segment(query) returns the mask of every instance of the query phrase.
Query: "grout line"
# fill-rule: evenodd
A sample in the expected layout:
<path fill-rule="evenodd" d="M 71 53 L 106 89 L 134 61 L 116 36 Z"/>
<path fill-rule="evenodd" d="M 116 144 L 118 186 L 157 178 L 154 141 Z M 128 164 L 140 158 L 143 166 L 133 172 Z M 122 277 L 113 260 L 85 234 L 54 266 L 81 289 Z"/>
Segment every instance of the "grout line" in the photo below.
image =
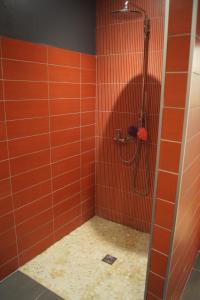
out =
<path fill-rule="evenodd" d="M 175 203 L 168 200 L 166 200 L 162 198 L 157 197 L 157 200 L 159 200 L 163 202 L 170 203 L 168 204 L 174 205 Z"/>
<path fill-rule="evenodd" d="M 170 109 L 183 110 L 184 112 L 185 108 L 186 107 L 182 107 L 168 106 L 164 105 L 164 107 L 162 108 L 166 109 Z"/>
<path fill-rule="evenodd" d="M 47 85 L 57 84 L 61 85 L 66 84 L 75 85 L 77 86 L 81 83 L 77 82 L 63 81 L 59 81 L 37 80 L 21 79 L 14 79 L 4 78 L 4 82 L 15 82 L 19 83 L 17 82 L 30 83 L 47 83 Z M 95 85 L 97 84 L 93 82 L 89 83 L 91 82 L 86 83 L 82 82 L 82 85 Z"/>
<path fill-rule="evenodd" d="M 54 211 L 53 206 L 54 208 L 53 191 L 54 191 L 53 186 L 53 178 L 52 161 L 52 147 L 51 130 L 51 114 L 50 97 L 50 91 L 49 74 L 49 64 L 48 66 L 49 58 L 49 49 L 50 48 L 46 47 L 47 59 L 47 64 L 46 62 L 47 70 L 48 88 L 48 105 L 49 123 L 49 142 L 50 160 L 50 175 L 51 193 L 51 203 L 52 219 L 53 225 L 52 223 L 53 229 L 53 233 L 52 231 L 53 236 L 53 240 L 55 243 L 55 228 L 54 215 Z"/>
<path fill-rule="evenodd" d="M 69 65 L 57 64 L 53 64 L 48 62 L 48 56 L 47 58 L 47 62 L 43 62 L 27 60 L 18 59 L 12 58 L 2 57 L 2 61 L 19 62 L 36 64 L 40 64 L 45 66 L 46 65 L 55 67 L 59 67 L 67 69 L 82 70 L 90 71 L 94 71 L 94 69 L 92 68 L 88 68 L 79 66 L 79 67 Z M 47 47 L 47 52 L 48 50 L 48 45 Z M 44 44 L 43 46 L 45 46 Z"/>
<path fill-rule="evenodd" d="M 82 167 L 83 169 L 82 162 L 82 141 L 83 135 L 82 137 L 82 132 L 81 128 L 83 120 L 82 109 L 82 90 L 81 86 L 82 80 L 82 72 L 80 72 L 80 141 L 81 139 L 80 148 L 80 157 L 79 161 L 80 165 L 80 198 L 81 214 L 81 221 L 82 223 L 83 215 L 83 207 L 81 199 L 82 189 Z M 80 64 L 82 67 L 82 56 L 80 56 Z"/>
<path fill-rule="evenodd" d="M 161 141 L 166 142 L 168 142 L 178 144 L 182 144 L 182 142 L 180 141 L 173 140 L 165 139 L 161 138 Z"/>
<path fill-rule="evenodd" d="M 165 280 L 165 277 L 162 276 L 156 273 L 151 270 L 148 272 L 150 272 L 160 278 L 164 280 Z"/>
<path fill-rule="evenodd" d="M 122 82 L 124 81 L 118 82 L 114 81 L 110 82 L 106 82 L 98 81 L 97 79 L 97 87 L 103 85 L 114 85 L 116 84 L 120 86 L 121 85 L 122 85 L 126 86 L 127 84 L 127 82 Z M 160 89 L 160 86 L 158 82 L 155 82 L 155 79 L 154 81 L 150 81 L 146 83 L 147 86 L 150 87 L 148 86 L 153 86 L 154 88 L 154 86 Z M 138 78 L 137 81 L 131 82 L 130 85 L 132 86 L 136 86 L 140 85 L 141 87 L 142 83 L 142 80 L 141 82 Z M 176 72 L 179 73 L 181 72 Z"/>
<path fill-rule="evenodd" d="M 96 88 L 95 95 L 96 93 L 95 106 L 95 125 L 96 123 L 95 130 L 95 148 L 94 155 L 95 165 L 94 169 L 95 173 L 94 182 L 94 198 L 93 202 L 94 208 L 94 213 L 96 216 L 96 203 L 97 193 L 96 189 L 97 183 L 97 152 L 99 149 L 97 150 L 97 132 L 99 123 L 98 122 L 97 117 L 99 105 L 99 94 L 97 89 L 98 85 L 98 81 L 97 66 L 97 57 L 96 55 L 95 62 L 95 67 L 96 75 L 95 79 L 96 83 Z"/>
<path fill-rule="evenodd" d="M 171 233 L 171 229 L 166 228 L 158 224 L 154 223 L 154 226 L 158 227 L 167 231 L 170 233 Z"/>
<path fill-rule="evenodd" d="M 163 172 L 174 175 L 178 175 L 179 174 L 171 171 L 170 171 L 158 168 L 160 169 L 157 170 Z"/>
<path fill-rule="evenodd" d="M 185 33 L 173 34 L 168 34 L 168 38 L 179 37 L 189 36 L 190 38 L 191 34 L 189 31 L 189 33 Z"/>
<path fill-rule="evenodd" d="M 165 74 L 188 74 L 188 73 L 187 69 L 186 71 L 166 71 Z"/>
<path fill-rule="evenodd" d="M 153 251 L 158 253 L 166 257 L 168 257 L 168 255 L 167 254 L 157 250 L 158 249 L 152 248 Z"/>
<path fill-rule="evenodd" d="M 43 115 L 45 116 L 35 117 L 37 116 L 29 117 L 21 118 L 21 117 L 19 118 L 7 119 L 7 122 L 10 123 L 19 121 L 30 120 L 36 120 L 45 119 L 49 119 L 48 115 Z M 68 112 L 70 113 L 56 114 L 51 114 L 51 118 L 54 117 L 66 116 L 70 116 L 79 114 L 79 112 Z M 92 112 L 94 111 L 87 111 L 84 113 Z M 57 101 L 56 99 L 55 101 Z"/>
<path fill-rule="evenodd" d="M 11 102 L 16 101 L 16 102 L 33 101 L 48 101 L 48 99 L 44 97 L 45 98 L 27 98 L 11 99 L 5 99 L 6 102 Z M 70 100 L 79 99 L 79 97 L 75 97 L 73 96 L 71 97 L 52 97 L 49 99 L 50 101 L 57 100 Z M 86 96 L 88 97 L 84 97 L 83 100 L 92 99 L 94 100 L 95 98 L 95 96 Z M 0 81 L 1 83 L 1 78 Z"/>
<path fill-rule="evenodd" d="M 99 54 L 97 56 L 97 62 L 99 58 L 104 57 L 120 56 L 122 57 L 123 56 L 130 56 L 128 55 L 134 56 L 141 55 L 145 52 L 143 51 L 132 51 L 128 52 L 123 52 L 115 53 Z M 156 49 L 149 51 L 152 53 L 150 54 L 161 53 L 163 52 L 162 50 L 164 49 Z"/>

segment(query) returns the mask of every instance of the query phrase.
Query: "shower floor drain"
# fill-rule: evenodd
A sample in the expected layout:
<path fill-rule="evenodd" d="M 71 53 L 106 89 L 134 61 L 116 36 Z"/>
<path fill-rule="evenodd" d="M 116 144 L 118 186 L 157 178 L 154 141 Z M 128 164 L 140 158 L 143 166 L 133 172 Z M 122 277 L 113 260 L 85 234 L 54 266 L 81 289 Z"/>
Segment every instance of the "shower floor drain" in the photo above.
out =
<path fill-rule="evenodd" d="M 118 259 L 108 254 L 102 259 L 102 261 L 111 265 Z"/>

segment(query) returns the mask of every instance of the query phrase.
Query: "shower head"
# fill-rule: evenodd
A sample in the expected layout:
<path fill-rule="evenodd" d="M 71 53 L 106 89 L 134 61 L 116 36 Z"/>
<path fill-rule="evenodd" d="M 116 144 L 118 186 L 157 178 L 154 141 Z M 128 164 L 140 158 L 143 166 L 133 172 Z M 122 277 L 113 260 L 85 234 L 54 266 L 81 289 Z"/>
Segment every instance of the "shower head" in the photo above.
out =
<path fill-rule="evenodd" d="M 130 8 L 129 5 L 129 1 L 125 1 L 123 7 L 120 9 L 113 11 L 111 12 L 114 14 L 119 14 L 117 13 L 123 14 L 132 13 L 136 13 L 142 15 L 146 15 L 146 13 L 143 9 L 135 7 Z"/>
<path fill-rule="evenodd" d="M 117 15 L 118 14 L 122 15 L 130 13 L 134 13 L 139 14 L 143 17 L 144 21 L 144 30 L 145 38 L 146 38 L 150 31 L 150 21 L 147 14 L 145 10 L 139 7 L 130 7 L 129 4 L 130 1 L 128 0 L 123 2 L 125 3 L 124 4 L 122 8 L 114 11 L 112 11 L 112 15 L 113 14 Z"/>
<path fill-rule="evenodd" d="M 123 8 L 118 10 L 112 11 L 113 14 L 122 13 L 135 13 L 142 14 L 142 12 L 137 9 L 133 8 L 131 9 L 127 8 Z"/>

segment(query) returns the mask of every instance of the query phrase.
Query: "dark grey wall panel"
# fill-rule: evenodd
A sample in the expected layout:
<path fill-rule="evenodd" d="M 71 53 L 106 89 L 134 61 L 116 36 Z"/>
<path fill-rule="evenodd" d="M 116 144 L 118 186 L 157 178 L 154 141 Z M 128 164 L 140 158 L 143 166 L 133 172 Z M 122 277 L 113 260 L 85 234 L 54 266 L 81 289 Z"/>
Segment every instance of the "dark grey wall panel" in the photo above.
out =
<path fill-rule="evenodd" d="M 0 35 L 3 35 L 11 37 L 30 41 L 40 43 L 53 45 L 55 46 L 93 54 L 95 53 L 95 4 L 96 0 L 0 0 Z"/>

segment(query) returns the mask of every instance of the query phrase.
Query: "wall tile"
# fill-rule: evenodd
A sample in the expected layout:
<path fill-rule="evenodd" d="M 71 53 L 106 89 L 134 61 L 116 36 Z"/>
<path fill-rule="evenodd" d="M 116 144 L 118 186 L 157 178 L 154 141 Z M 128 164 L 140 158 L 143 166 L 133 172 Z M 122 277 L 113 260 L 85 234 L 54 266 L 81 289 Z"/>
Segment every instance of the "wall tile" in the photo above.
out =
<path fill-rule="evenodd" d="M 49 65 L 48 67 L 49 81 L 62 82 L 80 83 L 80 71 L 78 68 L 66 67 L 53 65 Z"/>
<path fill-rule="evenodd" d="M 56 116 L 52 116 L 50 120 L 50 124 L 52 132 L 53 131 L 62 130 L 75 127 L 79 127 L 80 125 L 80 114 L 76 113 L 77 114 L 72 114 Z"/>
<path fill-rule="evenodd" d="M 74 156 L 80 154 L 80 144 L 79 142 L 75 142 L 77 143 L 67 144 L 63 146 L 57 147 L 52 149 L 52 162 L 54 162 L 68 158 L 72 156 Z"/>
<path fill-rule="evenodd" d="M 176 37 L 169 36 L 168 39 L 167 57 L 166 70 L 168 72 L 179 72 L 183 71 L 187 72 L 188 71 L 189 57 L 190 37 L 191 36 L 174 36 Z"/>
<path fill-rule="evenodd" d="M 47 236 L 51 235 L 51 234 L 53 230 L 53 223 L 51 222 L 44 225 L 38 229 L 31 233 L 31 235 L 27 235 L 22 238 L 19 238 L 18 242 L 18 246 L 19 252 L 22 252 L 27 249 L 30 248 L 37 243 L 38 239 L 40 241 L 47 237 Z"/>
<path fill-rule="evenodd" d="M 56 131 L 51 133 L 51 143 L 53 147 L 63 145 L 68 143 L 72 143 L 80 140 L 80 128 L 71 128 L 73 129 L 68 129 L 60 131 Z"/>
<path fill-rule="evenodd" d="M 13 195 L 14 206 L 15 208 L 16 209 L 25 205 L 33 202 L 34 201 L 44 197 L 46 195 L 52 194 L 51 193 L 51 182 L 49 178 L 47 181 L 40 183 L 30 187 L 28 187 L 24 190 L 18 192 L 14 194 Z"/>
<path fill-rule="evenodd" d="M 30 101 L 26 100 L 28 101 L 7 101 L 5 104 L 6 110 L 7 120 L 21 119 L 39 117 L 44 117 L 48 115 L 48 105 L 47 101 L 40 100 L 34 101 Z"/>
<path fill-rule="evenodd" d="M 16 226 L 16 230 L 18 238 L 20 239 L 24 236 L 31 234 L 35 229 L 39 228 L 45 224 L 50 223 L 50 222 L 52 219 L 52 210 L 50 209 L 48 209 L 44 211 L 36 215 L 37 216 L 32 216 L 31 218 Z"/>
<path fill-rule="evenodd" d="M 185 106 L 186 92 L 187 84 L 187 80 L 188 74 L 178 73 L 172 74 L 174 73 L 168 73 L 166 74 L 165 87 L 165 98 L 164 102 L 165 106 L 173 107 L 177 107 L 184 108 Z"/>
<path fill-rule="evenodd" d="M 47 99 L 48 97 L 48 84 L 43 82 L 36 82 L 16 81 L 4 81 L 4 91 L 5 99 L 8 100 L 22 100 Z"/>
<path fill-rule="evenodd" d="M 163 141 L 161 141 L 160 152 L 160 164 L 159 162 L 160 169 L 173 172 L 178 172 L 179 165 L 179 161 L 180 155 L 181 144 L 173 142 Z M 173 152 L 173 156 L 172 154 Z"/>
<path fill-rule="evenodd" d="M 173 34 L 190 33 L 191 29 L 192 11 L 192 1 L 183 0 L 185 1 L 179 0 L 171 0 L 170 3 L 169 23 L 169 34 Z M 178 17 L 176 16 L 182 16 L 180 17 L 176 18 Z"/>
<path fill-rule="evenodd" d="M 24 41 L 15 39 L 11 39 L 4 37 L 2 37 L 2 57 L 4 58 L 20 60 L 27 61 L 41 62 L 46 63 L 47 61 L 47 49 L 45 46 L 31 43 L 29 42 Z"/>
<path fill-rule="evenodd" d="M 96 85 L 92 84 L 82 84 L 81 87 L 81 94 L 83 98 L 92 97 L 94 98 L 96 95 Z"/>
<path fill-rule="evenodd" d="M 157 197 L 168 201 L 174 203 L 175 201 L 177 185 L 178 176 L 177 175 L 161 171 L 160 170 L 158 174 L 157 193 Z"/>
<path fill-rule="evenodd" d="M 184 117 L 184 110 L 180 109 L 170 108 L 164 108 L 163 112 L 162 129 L 161 138 L 163 139 L 175 141 L 181 141 L 182 139 L 182 133 Z"/>
<path fill-rule="evenodd" d="M 47 81 L 47 66 L 48 65 L 39 63 L 41 64 L 27 62 L 17 61 L 7 60 L 3 60 L 3 75 L 4 79 L 11 80 L 17 80 L 38 81 Z"/>
<path fill-rule="evenodd" d="M 81 68 L 86 69 L 90 69 L 95 70 L 96 68 L 96 57 L 91 55 L 83 54 L 81 54 Z"/>
<path fill-rule="evenodd" d="M 153 234 L 153 241 L 152 248 L 156 250 L 165 254 L 169 254 L 170 239 L 171 235 L 170 231 L 165 229 L 161 227 L 159 227 L 155 225 L 154 227 Z"/>
<path fill-rule="evenodd" d="M 19 265 L 21 266 L 39 254 L 44 251 L 54 243 L 53 235 L 49 235 L 36 244 L 31 247 L 32 248 L 27 249 L 21 253 L 20 252 L 19 259 Z"/>
<path fill-rule="evenodd" d="M 1 217 L 0 218 L 0 234 L 1 234 L 9 230 L 14 227 L 14 216 L 12 212 L 10 213 L 9 213 Z"/>
<path fill-rule="evenodd" d="M 49 179 L 50 177 L 50 166 L 44 166 L 46 167 L 42 167 L 35 170 L 29 171 L 29 172 L 14 176 L 13 178 L 12 176 L 12 189 L 14 193 L 21 190 L 25 189 L 25 188 L 36 184 Z"/>
<path fill-rule="evenodd" d="M 96 71 L 94 70 L 89 70 L 83 69 L 81 72 L 81 82 L 84 83 L 96 83 Z"/>
<path fill-rule="evenodd" d="M 76 113 L 80 111 L 80 101 L 81 100 L 73 98 L 75 99 L 61 99 L 51 100 L 50 103 L 50 110 L 52 115 L 58 115 L 72 113 Z"/>
<path fill-rule="evenodd" d="M 169 258 L 165 255 L 154 250 L 152 250 L 151 260 L 150 265 L 150 269 L 152 272 L 157 274 L 163 277 L 165 277 L 167 268 L 167 260 Z"/>
<path fill-rule="evenodd" d="M 41 135 L 23 138 L 18 139 L 14 140 L 10 140 L 8 144 L 9 147 L 10 157 L 21 156 L 19 155 L 24 155 L 35 152 L 47 149 L 49 148 L 49 135 L 47 134 L 43 134 L 45 135 Z"/>
<path fill-rule="evenodd" d="M 35 119 L 28 119 L 20 120 L 8 121 L 7 124 L 7 129 L 8 139 L 12 139 L 29 136 L 40 134 L 48 133 L 49 131 L 49 119 L 47 118 L 39 118 Z"/>
<path fill-rule="evenodd" d="M 73 183 L 74 182 L 78 181 L 80 178 L 80 169 L 78 168 L 76 169 L 71 171 L 67 173 L 65 173 L 57 177 L 52 179 L 53 187 L 54 191 L 55 191 L 61 188 Z"/>
<path fill-rule="evenodd" d="M 76 67 L 80 67 L 80 53 L 62 49 L 52 47 L 48 47 L 48 64 L 60 65 L 67 66 Z"/>
<path fill-rule="evenodd" d="M 62 98 L 79 98 L 80 96 L 80 85 L 75 83 L 61 83 L 55 82 L 57 83 L 50 83 L 49 86 L 49 94 L 51 99 Z"/>
<path fill-rule="evenodd" d="M 151 272 L 149 273 L 148 290 L 151 292 L 155 295 L 161 298 L 162 298 L 163 294 L 164 283 L 164 279 Z"/>
<path fill-rule="evenodd" d="M 0 199 L 0 216 L 1 216 L 5 215 L 11 211 L 12 211 L 12 200 L 11 196 L 10 196 Z"/>
<path fill-rule="evenodd" d="M 78 205 L 79 203 L 80 205 L 80 194 L 76 195 L 68 199 L 63 201 L 54 207 L 54 213 L 55 217 L 56 217 L 61 214 L 64 212 L 62 211 L 66 211 Z"/>
<path fill-rule="evenodd" d="M 158 198 L 156 202 L 155 217 L 155 224 L 156 224 L 167 229 L 171 230 L 173 225 L 174 209 L 174 205 L 171 203 L 159 199 Z"/>
<path fill-rule="evenodd" d="M 0 198 L 5 198 L 10 195 L 11 192 L 10 179 L 3 179 L 5 180 L 1 180 L 0 183 Z"/>
<path fill-rule="evenodd" d="M 7 276 L 13 272 L 19 267 L 18 262 L 18 261 L 17 257 L 15 257 L 8 262 L 0 266 L 0 280 L 2 280 Z"/>
<path fill-rule="evenodd" d="M 49 195 L 31 203 L 16 210 L 15 210 L 14 214 L 15 214 L 16 225 L 20 224 L 34 216 L 37 215 L 43 211 L 47 210 L 50 206 L 51 208 L 51 195 Z"/>

